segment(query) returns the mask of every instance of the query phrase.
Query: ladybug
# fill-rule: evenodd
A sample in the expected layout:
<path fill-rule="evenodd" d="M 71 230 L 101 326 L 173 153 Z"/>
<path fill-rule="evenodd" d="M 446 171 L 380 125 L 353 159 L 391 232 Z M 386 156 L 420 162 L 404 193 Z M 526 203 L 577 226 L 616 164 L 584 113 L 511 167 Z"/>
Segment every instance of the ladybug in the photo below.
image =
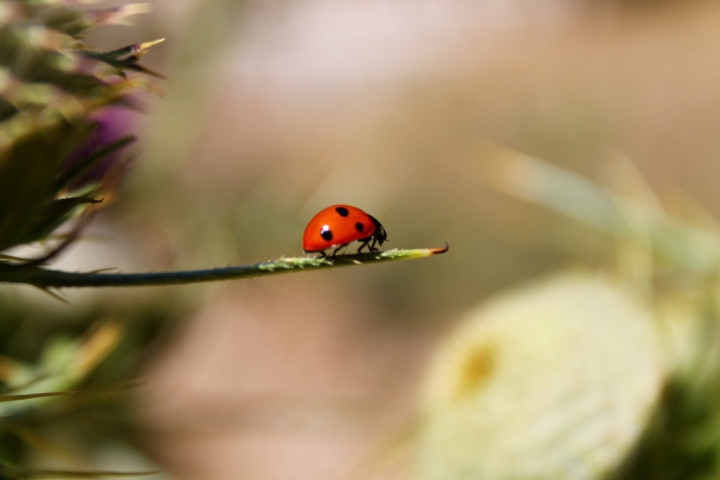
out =
<path fill-rule="evenodd" d="M 377 252 L 376 244 L 381 246 L 387 239 L 387 233 L 378 220 L 358 208 L 347 205 L 333 205 L 322 210 L 311 219 L 305 230 L 303 238 L 303 249 L 305 253 L 320 253 L 320 257 L 326 257 L 325 250 L 334 247 L 338 247 L 333 251 L 332 257 L 341 249 L 356 240 L 362 243 L 357 251 L 360 255 L 363 248 L 367 247 L 370 252 Z"/>

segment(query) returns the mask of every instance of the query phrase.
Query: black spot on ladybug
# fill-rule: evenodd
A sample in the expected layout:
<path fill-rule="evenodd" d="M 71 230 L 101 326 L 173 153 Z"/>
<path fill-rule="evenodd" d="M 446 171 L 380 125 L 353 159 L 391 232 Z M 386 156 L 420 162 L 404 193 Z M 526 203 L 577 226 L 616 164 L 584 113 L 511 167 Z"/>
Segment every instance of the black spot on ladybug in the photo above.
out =
<path fill-rule="evenodd" d="M 347 217 L 349 214 L 349 212 L 347 208 L 343 207 L 336 207 L 336 209 L 335 209 L 338 214 L 343 217 Z"/>
<path fill-rule="evenodd" d="M 333 234 L 328 225 L 324 225 L 320 232 L 321 237 L 326 241 L 331 241 L 333 238 Z"/>
<path fill-rule="evenodd" d="M 356 230 L 359 232 L 363 232 L 364 230 L 364 225 L 362 223 L 358 222 L 355 225 Z"/>

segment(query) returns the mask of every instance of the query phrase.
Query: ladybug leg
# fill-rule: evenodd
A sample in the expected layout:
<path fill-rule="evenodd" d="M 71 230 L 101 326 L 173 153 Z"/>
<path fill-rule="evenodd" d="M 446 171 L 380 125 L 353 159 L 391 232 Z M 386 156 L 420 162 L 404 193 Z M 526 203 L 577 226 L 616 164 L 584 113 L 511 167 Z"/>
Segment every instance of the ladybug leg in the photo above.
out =
<path fill-rule="evenodd" d="M 371 238 L 368 238 L 361 241 L 361 245 L 358 248 L 357 252 L 361 257 L 362 255 L 362 249 L 366 247 L 368 247 L 369 250 L 372 251 L 371 247 L 369 245 Z"/>
<path fill-rule="evenodd" d="M 349 244 L 345 244 L 341 245 L 333 251 L 331 257 L 335 257 L 339 251 L 348 245 Z"/>
<path fill-rule="evenodd" d="M 376 249 L 377 238 L 373 236 L 372 239 L 372 243 L 369 245 L 368 246 L 369 250 L 374 253 L 379 251 L 377 247 Z M 369 238 L 368 241 L 370 240 Z"/>
<path fill-rule="evenodd" d="M 326 251 L 320 251 L 318 252 L 319 256 L 315 258 L 322 259 L 327 257 Z"/>

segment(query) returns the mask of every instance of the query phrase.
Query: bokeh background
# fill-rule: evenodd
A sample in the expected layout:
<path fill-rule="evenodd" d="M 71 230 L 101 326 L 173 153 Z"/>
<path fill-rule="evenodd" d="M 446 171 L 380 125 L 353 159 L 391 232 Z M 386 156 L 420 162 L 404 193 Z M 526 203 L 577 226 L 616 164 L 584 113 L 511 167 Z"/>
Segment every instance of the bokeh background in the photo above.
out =
<path fill-rule="evenodd" d="M 140 378 L 122 428 L 109 421 L 110 437 L 132 438 L 143 454 L 54 435 L 107 466 L 160 465 L 170 477 L 186 479 L 290 479 L 405 478 L 395 460 L 418 424 L 418 393 L 437 342 L 473 307 L 501 292 L 568 267 L 601 268 L 617 262 L 616 240 L 562 216 L 494 189 L 485 176 L 487 165 L 512 151 L 539 158 L 621 191 L 640 177 L 657 194 L 679 199 L 711 218 L 720 213 L 717 179 L 720 174 L 720 6 L 710 1 L 493 0 L 300 1 L 154 0 L 151 13 L 136 18 L 136 27 L 106 27 L 88 40 L 102 49 L 160 37 L 168 39 L 149 53 L 143 63 L 167 76 L 162 98 L 148 99 L 148 112 L 131 120 L 139 141 L 135 163 L 113 207 L 106 209 L 76 246 L 54 265 L 68 270 L 113 267 L 128 271 L 202 268 L 299 255 L 304 224 L 319 210 L 335 202 L 355 205 L 377 217 L 387 229 L 392 248 L 451 246 L 448 254 L 421 261 L 203 285 L 66 292 L 67 306 L 28 287 L 2 287 L 4 353 L 31 361 L 58 332 L 81 332 L 96 321 L 110 318 L 126 324 L 122 346 L 95 375 L 103 380 Z"/>

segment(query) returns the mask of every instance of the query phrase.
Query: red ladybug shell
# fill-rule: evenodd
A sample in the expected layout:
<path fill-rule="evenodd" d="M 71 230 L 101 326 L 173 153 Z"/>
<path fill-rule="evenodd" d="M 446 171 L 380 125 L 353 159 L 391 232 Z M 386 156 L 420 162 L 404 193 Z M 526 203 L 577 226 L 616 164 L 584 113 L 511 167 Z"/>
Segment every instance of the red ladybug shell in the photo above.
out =
<path fill-rule="evenodd" d="M 381 245 L 386 240 L 387 236 L 383 227 L 376 219 L 358 208 L 348 205 L 333 205 L 321 211 L 311 219 L 305 230 L 303 238 L 303 248 L 306 253 L 321 252 L 330 248 L 346 245 L 357 240 L 365 241 L 358 251 L 366 245 L 372 252 L 377 250 L 374 246 L 376 242 Z M 372 245 L 367 244 L 373 239 Z"/>

